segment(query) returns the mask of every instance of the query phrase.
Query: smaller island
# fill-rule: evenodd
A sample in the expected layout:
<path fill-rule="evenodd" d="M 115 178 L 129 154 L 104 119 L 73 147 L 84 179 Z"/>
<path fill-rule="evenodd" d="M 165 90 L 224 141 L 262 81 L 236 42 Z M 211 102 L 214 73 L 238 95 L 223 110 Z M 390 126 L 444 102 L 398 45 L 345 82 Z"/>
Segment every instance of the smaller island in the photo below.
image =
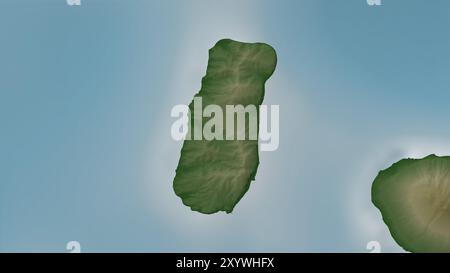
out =
<path fill-rule="evenodd" d="M 421 159 L 404 159 L 394 164 L 389 168 L 380 172 L 373 182 L 372 189 L 372 202 L 379 210 L 395 241 L 404 249 L 411 252 L 450 252 L 450 156 L 441 157 L 431 155 Z"/>

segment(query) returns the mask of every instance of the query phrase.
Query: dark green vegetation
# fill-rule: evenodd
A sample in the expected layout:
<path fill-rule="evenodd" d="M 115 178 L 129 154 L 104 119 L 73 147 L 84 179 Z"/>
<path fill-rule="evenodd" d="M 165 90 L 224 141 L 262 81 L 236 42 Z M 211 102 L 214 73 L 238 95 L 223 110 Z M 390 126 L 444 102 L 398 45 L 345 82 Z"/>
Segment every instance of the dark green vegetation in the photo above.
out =
<path fill-rule="evenodd" d="M 450 252 L 450 157 L 440 157 L 432 155 L 422 159 L 404 159 L 378 174 L 372 186 L 372 201 L 381 212 L 384 220 L 397 243 L 406 250 L 412 252 Z"/>
<path fill-rule="evenodd" d="M 258 140 L 206 140 L 185 140 L 181 151 L 181 155 L 174 180 L 173 185 L 175 193 L 180 197 L 185 205 L 191 207 L 192 210 L 207 214 L 223 211 L 230 213 L 249 188 L 251 182 L 255 177 L 259 163 L 258 146 Z M 244 43 L 226 39 L 218 42 L 209 52 L 209 59 L 206 74 L 202 80 L 201 90 L 194 96 L 202 98 L 203 109 L 212 104 L 220 106 L 224 114 L 226 112 L 225 105 L 255 105 L 258 109 L 263 101 L 265 90 L 265 83 L 275 70 L 276 64 L 276 54 L 274 49 L 266 44 L 258 43 Z M 191 114 L 190 130 L 193 131 L 194 115 Z M 194 102 L 188 105 L 192 114 L 194 110 Z M 204 125 L 210 118 L 203 118 Z M 227 127 L 223 126 L 223 136 Z"/>

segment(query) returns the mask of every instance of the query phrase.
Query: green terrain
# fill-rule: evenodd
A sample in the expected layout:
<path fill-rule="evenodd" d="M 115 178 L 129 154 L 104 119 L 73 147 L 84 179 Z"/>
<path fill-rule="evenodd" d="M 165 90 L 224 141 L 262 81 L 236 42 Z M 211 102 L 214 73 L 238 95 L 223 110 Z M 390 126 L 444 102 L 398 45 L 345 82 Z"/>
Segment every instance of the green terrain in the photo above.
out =
<path fill-rule="evenodd" d="M 432 155 L 422 159 L 404 159 L 378 174 L 372 186 L 372 201 L 381 212 L 383 219 L 397 243 L 406 250 L 412 252 L 450 252 L 450 157 L 440 157 Z"/>
<path fill-rule="evenodd" d="M 195 140 L 184 140 L 180 158 L 173 183 L 175 193 L 181 198 L 183 203 L 195 211 L 208 214 L 224 211 L 228 213 L 232 212 L 235 206 L 248 190 L 251 182 L 255 177 L 259 163 L 258 140 L 204 140 Z M 275 50 L 267 44 L 259 43 L 244 43 L 225 39 L 219 41 L 209 52 L 209 57 L 206 75 L 202 78 L 201 89 L 194 97 L 202 97 L 203 109 L 209 105 L 219 105 L 225 114 L 225 105 L 255 105 L 258 109 L 264 99 L 265 83 L 275 70 L 277 58 Z M 195 130 L 194 114 L 191 114 L 189 131 Z M 222 127 L 220 133 L 225 137 L 226 126 Z M 189 106 L 191 113 L 194 109 L 194 100 Z M 203 118 L 203 126 L 207 121 L 211 118 Z M 248 132 L 248 126 L 244 129 Z"/>

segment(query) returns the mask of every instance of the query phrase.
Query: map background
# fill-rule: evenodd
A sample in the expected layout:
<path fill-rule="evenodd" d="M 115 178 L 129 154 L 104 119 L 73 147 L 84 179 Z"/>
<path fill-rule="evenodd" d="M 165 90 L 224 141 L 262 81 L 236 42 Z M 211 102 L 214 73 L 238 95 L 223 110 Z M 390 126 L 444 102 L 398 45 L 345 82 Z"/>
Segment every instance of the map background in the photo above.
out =
<path fill-rule="evenodd" d="M 70 7 L 62 0 L 3 0 L 0 6 L 0 251 L 65 252 L 66 243 L 73 240 L 79 241 L 84 252 L 231 251 L 294 252 L 366 252 L 367 241 L 379 241 L 385 252 L 402 251 L 391 238 L 380 214 L 370 202 L 370 186 L 378 171 L 405 157 L 422 157 L 432 153 L 450 155 L 450 129 L 447 125 L 450 78 L 449 2 L 444 0 L 383 0 L 382 7 L 369 7 L 365 1 L 287 0 L 206 1 L 82 0 L 81 7 Z M 249 42 L 267 42 L 278 51 L 278 68 L 267 84 L 264 104 L 280 104 L 280 148 L 274 152 L 262 152 L 256 180 L 232 214 L 203 215 L 190 211 L 173 192 L 172 183 L 181 145 L 170 138 L 170 109 L 177 104 L 187 104 L 198 89 L 206 69 L 208 49 L 222 37 Z"/>

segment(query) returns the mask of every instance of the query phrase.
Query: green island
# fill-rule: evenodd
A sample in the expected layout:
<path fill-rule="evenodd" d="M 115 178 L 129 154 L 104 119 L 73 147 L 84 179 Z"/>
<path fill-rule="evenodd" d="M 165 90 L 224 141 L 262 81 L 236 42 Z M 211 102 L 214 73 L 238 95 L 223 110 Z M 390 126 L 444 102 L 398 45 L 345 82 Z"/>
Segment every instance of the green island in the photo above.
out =
<path fill-rule="evenodd" d="M 422 159 L 404 159 L 396 163 L 389 168 L 379 173 L 372 185 L 372 202 L 381 212 L 383 219 L 395 241 L 405 250 L 411 252 L 450 252 L 450 156 L 441 157 L 431 155 Z"/>
<path fill-rule="evenodd" d="M 232 140 L 204 139 L 198 140 L 185 138 L 173 183 L 174 192 L 181 198 L 183 203 L 194 211 L 206 214 L 210 214 L 222 211 L 230 214 L 236 205 L 248 190 L 255 177 L 259 163 L 258 144 L 258 139 Z M 259 108 L 263 101 L 265 90 L 265 83 L 275 71 L 277 59 L 275 50 L 269 45 L 262 43 L 245 43 L 226 39 L 217 42 L 214 47 L 210 49 L 206 74 L 201 81 L 201 90 L 194 95 L 194 99 L 189 105 L 190 113 L 194 112 L 195 98 L 201 98 L 203 109 L 210 105 L 218 105 L 225 113 L 227 105 L 239 105 L 246 106 L 253 105 Z M 189 131 L 196 131 L 195 115 L 190 115 L 189 122 Z M 203 125 L 214 117 L 201 117 Z M 221 128 L 215 128 L 225 135 L 226 125 Z M 244 130 L 248 132 L 248 121 Z M 257 119 L 259 122 L 259 110 Z M 222 124 L 228 124 L 224 120 Z M 245 117 L 247 122 L 249 117 Z"/>

